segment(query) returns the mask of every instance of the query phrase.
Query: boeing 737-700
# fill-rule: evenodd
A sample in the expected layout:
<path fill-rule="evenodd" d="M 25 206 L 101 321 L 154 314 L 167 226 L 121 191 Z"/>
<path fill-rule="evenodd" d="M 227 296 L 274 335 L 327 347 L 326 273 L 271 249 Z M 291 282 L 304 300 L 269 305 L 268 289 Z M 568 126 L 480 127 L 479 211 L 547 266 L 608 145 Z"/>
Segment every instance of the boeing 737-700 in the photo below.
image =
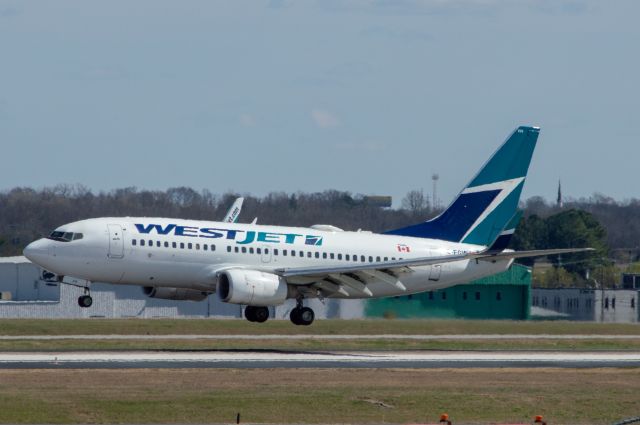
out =
<path fill-rule="evenodd" d="M 140 285 L 147 296 L 166 299 L 200 301 L 214 293 L 224 302 L 245 305 L 244 315 L 249 321 L 264 322 L 269 316 L 269 306 L 280 305 L 288 299 L 296 299 L 296 307 L 291 310 L 290 319 L 295 325 L 310 325 L 316 314 L 303 301 L 309 298 L 368 298 L 406 295 L 457 285 L 506 270 L 515 258 L 583 251 L 587 249 L 564 249 L 516 252 L 504 249 L 520 218 L 517 208 L 540 128 L 522 126 L 515 130 L 443 213 L 432 220 L 378 234 L 365 231 L 346 231 L 330 225 L 317 225 L 306 228 L 234 223 L 235 218 L 215 222 L 162 218 L 134 217 L 89 219 L 59 226 L 48 237 L 31 242 L 23 251 L 27 258 L 62 279 L 67 276 L 86 281 L 85 294 L 77 300 L 81 307 L 91 307 L 90 282 Z"/>

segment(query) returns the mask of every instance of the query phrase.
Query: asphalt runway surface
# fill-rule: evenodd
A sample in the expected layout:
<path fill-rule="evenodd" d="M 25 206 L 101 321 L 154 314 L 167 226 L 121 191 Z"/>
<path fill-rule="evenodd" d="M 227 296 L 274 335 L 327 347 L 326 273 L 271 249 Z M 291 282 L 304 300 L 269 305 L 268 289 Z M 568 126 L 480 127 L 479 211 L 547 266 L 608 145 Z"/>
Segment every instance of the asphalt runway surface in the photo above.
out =
<path fill-rule="evenodd" d="M 183 351 L 172 351 L 130 352 L 78 352 L 0 353 L 0 369 L 82 368 L 111 369 L 134 368 L 500 368 L 509 367 L 524 368 L 547 367 L 578 368 L 609 367 L 640 367 L 640 353 L 556 352 L 463 352 L 459 351 L 447 352 L 297 352 L 270 350 L 221 350 Z"/>
<path fill-rule="evenodd" d="M 135 335 L 107 334 L 104 335 L 0 335 L 0 340 L 130 340 L 257 340 L 426 340 L 541 340 L 631 340 L 640 339 L 640 334 L 634 335 L 582 334 L 573 335 L 561 334 L 457 334 L 433 335 L 411 335 L 389 334 L 368 335 L 326 334 L 322 335 L 306 334 L 264 334 L 250 335 L 246 334 L 222 335 L 171 334 L 163 335 Z"/>

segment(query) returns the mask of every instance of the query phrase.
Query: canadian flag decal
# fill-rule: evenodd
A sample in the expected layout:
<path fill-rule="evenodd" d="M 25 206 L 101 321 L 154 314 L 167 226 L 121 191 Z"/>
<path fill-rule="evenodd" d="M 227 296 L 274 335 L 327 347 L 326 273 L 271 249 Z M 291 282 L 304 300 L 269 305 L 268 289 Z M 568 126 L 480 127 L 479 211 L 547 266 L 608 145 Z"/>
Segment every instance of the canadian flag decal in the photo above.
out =
<path fill-rule="evenodd" d="M 410 252 L 410 248 L 408 245 L 404 244 L 398 244 L 397 246 L 397 250 L 400 252 L 406 252 L 406 253 Z"/>

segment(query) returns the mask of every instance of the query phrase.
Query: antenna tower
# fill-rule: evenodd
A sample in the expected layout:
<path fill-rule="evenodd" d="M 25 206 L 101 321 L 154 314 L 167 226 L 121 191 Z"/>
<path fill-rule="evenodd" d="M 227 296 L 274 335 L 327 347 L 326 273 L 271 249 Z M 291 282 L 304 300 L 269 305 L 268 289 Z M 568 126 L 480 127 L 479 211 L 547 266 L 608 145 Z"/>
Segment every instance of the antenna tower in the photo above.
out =
<path fill-rule="evenodd" d="M 438 207 L 437 189 L 437 185 L 439 178 L 439 174 L 435 173 L 432 176 L 433 185 L 433 189 L 432 193 L 433 199 L 432 203 L 433 209 L 437 209 Z"/>

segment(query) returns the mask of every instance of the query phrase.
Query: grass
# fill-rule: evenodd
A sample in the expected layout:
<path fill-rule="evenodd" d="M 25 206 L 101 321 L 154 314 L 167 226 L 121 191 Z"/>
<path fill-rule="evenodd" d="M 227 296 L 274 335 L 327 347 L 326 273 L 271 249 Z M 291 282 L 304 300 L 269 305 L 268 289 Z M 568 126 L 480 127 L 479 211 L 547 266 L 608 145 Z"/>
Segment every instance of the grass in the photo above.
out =
<path fill-rule="evenodd" d="M 598 424 L 609 423 L 638 414 L 638 395 L 640 391 L 640 369 L 443 369 L 409 370 L 304 369 L 300 370 L 209 369 L 131 370 L 0 370 L 0 423 L 100 424 L 105 423 L 233 423 L 239 411 L 243 423 L 384 423 L 437 422 L 440 413 L 448 412 L 455 424 L 484 424 L 506 422 L 530 423 L 533 415 L 540 414 L 551 424 Z"/>
<path fill-rule="evenodd" d="M 90 334 L 97 335 L 116 334 L 129 335 L 133 334 L 154 335 L 183 334 L 226 335 L 241 334 L 319 334 L 323 335 L 340 334 L 394 334 L 398 335 L 423 334 L 441 335 L 446 334 L 594 334 L 607 335 L 611 334 L 640 335 L 640 324 L 609 324 L 586 322 L 566 322 L 558 321 L 542 322 L 459 320 L 319 320 L 309 327 L 295 326 L 286 320 L 271 320 L 262 324 L 251 323 L 241 319 L 232 320 L 198 319 L 5 319 L 0 321 L 0 335 L 59 335 Z"/>

